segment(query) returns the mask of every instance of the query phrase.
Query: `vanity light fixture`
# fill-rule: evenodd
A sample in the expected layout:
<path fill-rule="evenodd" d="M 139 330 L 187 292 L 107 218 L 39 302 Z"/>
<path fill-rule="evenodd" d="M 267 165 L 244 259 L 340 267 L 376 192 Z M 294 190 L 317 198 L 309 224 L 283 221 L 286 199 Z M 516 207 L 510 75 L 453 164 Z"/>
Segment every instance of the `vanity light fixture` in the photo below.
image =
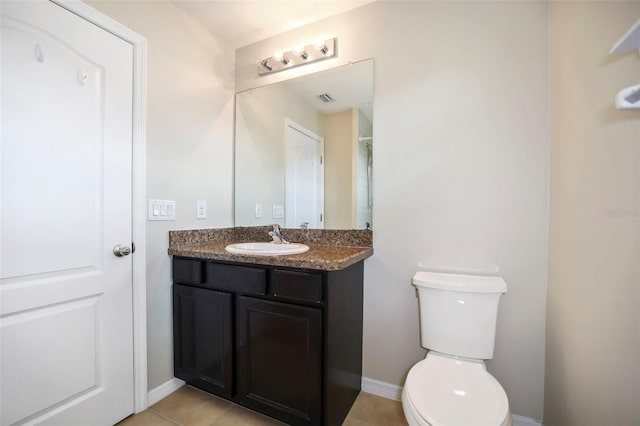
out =
<path fill-rule="evenodd" d="M 290 60 L 286 57 L 284 55 L 281 51 L 278 51 L 274 53 L 273 58 L 280 62 L 284 65 L 286 66 L 287 65 L 290 63 Z"/>
<path fill-rule="evenodd" d="M 320 39 L 315 43 L 304 46 L 299 46 L 294 49 L 285 52 L 281 51 L 276 52 L 271 57 L 263 59 L 258 62 L 258 73 L 260 76 L 269 74 L 302 65 L 307 64 L 337 56 L 337 38 Z"/>
<path fill-rule="evenodd" d="M 309 56 L 304 47 L 300 46 L 294 49 L 298 56 L 300 56 L 303 60 L 307 60 Z"/>
<path fill-rule="evenodd" d="M 266 70 L 271 71 L 273 70 L 273 66 L 269 63 L 267 59 L 263 60 L 260 62 L 261 66 L 265 68 Z"/>
<path fill-rule="evenodd" d="M 328 53 L 328 48 L 325 43 L 324 40 L 320 40 L 316 42 L 316 46 L 320 52 L 324 55 L 327 55 Z"/>

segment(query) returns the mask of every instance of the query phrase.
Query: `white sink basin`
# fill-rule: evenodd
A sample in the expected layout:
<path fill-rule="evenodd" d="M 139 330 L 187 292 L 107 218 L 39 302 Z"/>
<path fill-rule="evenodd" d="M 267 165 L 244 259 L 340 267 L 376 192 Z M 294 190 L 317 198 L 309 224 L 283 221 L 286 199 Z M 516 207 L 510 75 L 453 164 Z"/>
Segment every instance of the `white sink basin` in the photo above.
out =
<path fill-rule="evenodd" d="M 225 250 L 230 253 L 248 255 L 270 256 L 277 255 L 289 255 L 302 253 L 307 251 L 310 249 L 307 245 L 298 243 L 280 244 L 276 244 L 269 242 L 253 242 L 249 243 L 241 243 L 231 244 L 225 247 Z"/>

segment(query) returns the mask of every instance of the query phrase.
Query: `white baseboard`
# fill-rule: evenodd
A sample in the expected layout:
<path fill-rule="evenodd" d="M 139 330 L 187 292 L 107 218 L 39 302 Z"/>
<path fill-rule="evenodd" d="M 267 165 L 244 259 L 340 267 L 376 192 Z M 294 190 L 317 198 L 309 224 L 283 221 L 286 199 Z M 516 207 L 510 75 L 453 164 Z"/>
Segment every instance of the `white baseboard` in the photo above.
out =
<path fill-rule="evenodd" d="M 366 377 L 362 377 L 361 386 L 362 391 L 386 398 L 398 401 L 401 401 L 402 387 L 394 385 Z"/>
<path fill-rule="evenodd" d="M 526 417 L 513 414 L 512 413 L 513 426 L 542 426 L 541 422 L 539 422 L 533 419 Z"/>
<path fill-rule="evenodd" d="M 366 377 L 362 377 L 361 386 L 362 391 L 386 398 L 398 401 L 401 401 L 402 387 Z M 512 414 L 513 426 L 542 426 L 541 423 L 527 417 Z"/>
<path fill-rule="evenodd" d="M 184 381 L 177 378 L 172 378 L 161 385 L 153 389 L 148 392 L 148 407 L 156 403 L 162 399 L 176 391 L 185 385 Z"/>

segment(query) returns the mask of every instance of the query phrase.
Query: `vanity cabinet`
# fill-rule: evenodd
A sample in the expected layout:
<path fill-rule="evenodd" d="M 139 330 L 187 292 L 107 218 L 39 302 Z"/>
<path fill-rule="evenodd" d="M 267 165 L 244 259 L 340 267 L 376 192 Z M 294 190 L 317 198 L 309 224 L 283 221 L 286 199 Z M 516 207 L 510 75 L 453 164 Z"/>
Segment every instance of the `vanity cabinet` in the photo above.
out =
<path fill-rule="evenodd" d="M 362 327 L 363 261 L 337 271 L 323 271 L 173 257 L 174 349 L 175 375 L 192 385 L 236 402 L 292 425 L 341 425 L 360 390 L 362 355 Z"/>

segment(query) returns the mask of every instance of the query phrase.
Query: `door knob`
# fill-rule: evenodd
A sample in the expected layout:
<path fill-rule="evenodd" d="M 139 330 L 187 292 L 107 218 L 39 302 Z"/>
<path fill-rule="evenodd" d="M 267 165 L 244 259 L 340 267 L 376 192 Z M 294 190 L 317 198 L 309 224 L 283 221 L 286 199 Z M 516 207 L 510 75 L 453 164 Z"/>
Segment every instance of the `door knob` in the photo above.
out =
<path fill-rule="evenodd" d="M 113 247 L 113 252 L 115 256 L 120 257 L 126 256 L 130 254 L 132 250 L 128 247 L 124 245 L 117 245 Z"/>

